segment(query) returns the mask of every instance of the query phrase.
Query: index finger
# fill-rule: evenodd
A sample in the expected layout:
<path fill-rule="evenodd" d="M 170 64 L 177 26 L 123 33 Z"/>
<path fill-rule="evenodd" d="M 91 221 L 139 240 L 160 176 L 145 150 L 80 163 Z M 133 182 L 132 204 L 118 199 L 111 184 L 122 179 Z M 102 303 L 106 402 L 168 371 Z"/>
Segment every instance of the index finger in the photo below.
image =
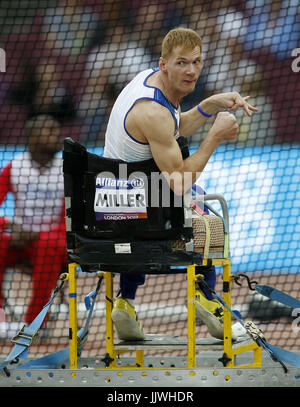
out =
<path fill-rule="evenodd" d="M 251 97 L 249 96 L 247 96 L 241 99 L 243 99 L 243 105 L 240 107 L 244 107 L 243 108 L 245 112 L 248 116 L 252 116 L 251 110 L 253 112 L 257 112 L 258 110 L 257 108 L 248 103 L 247 104 L 247 100 Z"/>
<path fill-rule="evenodd" d="M 247 103 L 244 106 L 244 110 L 247 114 L 248 116 L 252 116 L 251 110 L 253 112 L 258 112 L 258 109 L 255 107 Z"/>

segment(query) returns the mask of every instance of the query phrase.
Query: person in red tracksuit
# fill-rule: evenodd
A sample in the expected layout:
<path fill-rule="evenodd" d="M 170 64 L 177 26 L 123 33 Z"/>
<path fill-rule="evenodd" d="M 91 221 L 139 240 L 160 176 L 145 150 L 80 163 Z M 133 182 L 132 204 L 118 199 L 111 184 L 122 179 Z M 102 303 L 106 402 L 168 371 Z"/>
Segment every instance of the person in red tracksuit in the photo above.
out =
<path fill-rule="evenodd" d="M 12 192 L 15 206 L 13 220 L 0 216 L 0 308 L 5 306 L 2 290 L 3 275 L 6 267 L 23 261 L 28 261 L 33 264 L 32 278 L 33 288 L 28 307 L 24 317 L 25 323 L 30 324 L 47 302 L 56 283 L 63 264 L 67 264 L 66 236 L 64 210 L 64 190 L 62 170 L 62 160 L 58 153 L 61 148 L 61 132 L 60 125 L 52 116 L 44 115 L 39 115 L 27 121 L 26 126 L 26 134 L 28 142 L 28 150 L 17 155 L 2 169 L 0 177 L 0 206 L 5 199 L 8 192 Z"/>

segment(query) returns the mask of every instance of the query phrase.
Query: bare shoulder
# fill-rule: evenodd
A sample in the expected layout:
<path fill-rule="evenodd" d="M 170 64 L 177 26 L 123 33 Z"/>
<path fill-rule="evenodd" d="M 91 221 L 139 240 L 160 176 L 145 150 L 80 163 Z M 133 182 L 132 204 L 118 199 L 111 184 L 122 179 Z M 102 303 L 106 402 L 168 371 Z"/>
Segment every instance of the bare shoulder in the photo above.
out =
<path fill-rule="evenodd" d="M 150 100 L 139 100 L 133 107 L 129 113 L 126 122 L 126 128 L 133 133 L 133 132 L 143 136 L 149 141 L 156 137 L 160 137 L 162 133 L 167 136 L 168 134 L 172 135 L 174 132 L 174 121 L 169 111 L 165 107 L 154 101 Z"/>
<path fill-rule="evenodd" d="M 154 101 L 150 100 L 141 100 L 136 102 L 134 106 L 131 110 L 131 112 L 134 117 L 142 122 L 146 120 L 150 120 L 152 122 L 158 122 L 162 120 L 173 121 L 169 111 L 165 107 Z"/>

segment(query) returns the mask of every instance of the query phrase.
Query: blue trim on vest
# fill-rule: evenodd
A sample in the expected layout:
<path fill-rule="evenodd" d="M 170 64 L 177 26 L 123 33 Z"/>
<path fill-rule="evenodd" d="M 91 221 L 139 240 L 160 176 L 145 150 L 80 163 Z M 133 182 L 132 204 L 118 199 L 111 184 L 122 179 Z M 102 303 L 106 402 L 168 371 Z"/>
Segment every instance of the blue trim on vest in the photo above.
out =
<path fill-rule="evenodd" d="M 144 82 L 144 86 L 150 88 L 155 89 L 154 97 L 154 101 L 156 101 L 162 105 L 169 109 L 176 121 L 175 111 L 178 110 L 179 107 L 177 107 L 166 98 L 166 97 L 160 89 L 154 86 L 147 85 L 146 83 L 149 77 L 154 73 L 158 71 L 159 71 L 159 67 L 155 67 L 157 68 L 153 68 L 153 72 L 148 75 L 145 79 Z"/>
<path fill-rule="evenodd" d="M 149 143 L 147 143 L 141 142 L 135 139 L 127 130 L 125 125 L 126 119 L 129 113 L 137 101 L 144 100 L 149 100 L 154 101 L 160 104 L 168 109 L 171 113 L 176 123 L 177 128 L 179 126 L 178 125 L 176 117 L 175 112 L 178 108 L 174 105 L 168 100 L 160 89 L 154 86 L 147 85 L 146 83 L 149 77 L 160 69 L 157 67 L 153 68 L 151 73 L 145 78 L 143 85 L 146 87 L 154 89 L 154 97 L 152 98 L 146 97 L 142 97 L 138 99 L 136 99 L 130 108 L 127 112 L 124 118 L 123 126 L 125 130 L 125 131 L 130 138 L 137 143 L 143 145 L 149 145 Z"/>
<path fill-rule="evenodd" d="M 165 107 L 170 111 L 176 122 L 177 125 L 177 122 L 174 110 L 172 103 L 168 101 L 168 100 L 164 95 L 160 89 L 156 88 L 155 87 L 154 97 L 154 101 L 158 102 L 159 103 Z"/>
<path fill-rule="evenodd" d="M 124 118 L 123 126 L 126 133 L 133 141 L 139 144 L 144 145 L 149 145 L 149 143 L 147 142 L 140 142 L 140 141 L 135 139 L 127 130 L 125 125 L 126 119 L 129 113 L 137 101 L 142 100 L 153 100 L 152 98 L 142 97 L 143 98 L 136 99 L 130 108 L 127 112 Z"/>

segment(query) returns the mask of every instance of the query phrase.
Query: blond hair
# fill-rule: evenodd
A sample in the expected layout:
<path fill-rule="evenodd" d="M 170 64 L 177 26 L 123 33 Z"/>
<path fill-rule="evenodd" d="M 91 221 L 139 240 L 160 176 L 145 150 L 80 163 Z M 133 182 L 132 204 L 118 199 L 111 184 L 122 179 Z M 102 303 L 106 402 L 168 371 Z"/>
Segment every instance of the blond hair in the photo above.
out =
<path fill-rule="evenodd" d="M 182 47 L 188 50 L 193 50 L 197 45 L 202 51 L 202 41 L 198 33 L 191 29 L 179 27 L 169 31 L 164 38 L 162 44 L 162 51 L 161 56 L 164 58 L 168 58 L 174 49 L 178 47 Z"/>

